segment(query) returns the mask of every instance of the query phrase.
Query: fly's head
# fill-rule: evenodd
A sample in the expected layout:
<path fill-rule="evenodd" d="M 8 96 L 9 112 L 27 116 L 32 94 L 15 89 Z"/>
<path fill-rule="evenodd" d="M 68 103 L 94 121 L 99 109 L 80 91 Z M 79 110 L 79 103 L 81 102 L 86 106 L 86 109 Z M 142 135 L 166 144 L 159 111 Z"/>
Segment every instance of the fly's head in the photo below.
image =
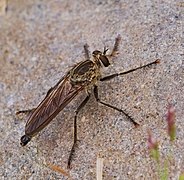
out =
<path fill-rule="evenodd" d="M 102 52 L 98 50 L 93 51 L 92 56 L 93 54 L 94 61 L 98 64 L 96 65 L 101 66 L 102 63 L 103 65 L 103 66 L 107 67 L 111 64 L 110 63 L 108 56 L 107 57 L 106 52 L 109 50 L 105 48 L 104 47 L 104 52 Z"/>

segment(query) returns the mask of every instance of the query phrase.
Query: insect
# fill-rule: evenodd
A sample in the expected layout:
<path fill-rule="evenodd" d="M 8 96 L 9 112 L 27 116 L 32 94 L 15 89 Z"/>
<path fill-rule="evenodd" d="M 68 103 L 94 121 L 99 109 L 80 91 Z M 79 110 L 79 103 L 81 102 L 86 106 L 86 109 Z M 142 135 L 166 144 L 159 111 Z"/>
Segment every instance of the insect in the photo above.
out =
<path fill-rule="evenodd" d="M 70 168 L 73 155 L 74 154 L 77 141 L 77 118 L 78 114 L 88 101 L 93 90 L 94 95 L 97 102 L 106 106 L 114 109 L 122 113 L 136 126 L 139 124 L 123 110 L 116 107 L 105 102 L 101 101 L 98 95 L 98 81 L 107 81 L 119 76 L 147 67 L 159 63 L 159 60 L 150 63 L 125 72 L 117 73 L 102 77 L 101 72 L 101 67 L 108 67 L 113 57 L 117 56 L 121 38 L 119 34 L 116 39 L 111 53 L 107 54 L 108 48 L 107 50 L 106 46 L 102 52 L 98 50 L 93 51 L 91 59 L 89 55 L 88 44 L 84 45 L 85 58 L 86 60 L 82 61 L 77 64 L 70 70 L 66 74 L 57 84 L 48 91 L 45 97 L 41 103 L 35 108 L 31 110 L 25 110 L 17 112 L 17 114 L 22 113 L 29 113 L 28 119 L 25 128 L 25 134 L 21 138 L 21 145 L 24 146 L 39 132 L 51 122 L 63 108 L 80 93 L 85 90 L 86 96 L 75 111 L 74 124 L 74 141 L 70 153 L 68 160 L 68 168 Z"/>

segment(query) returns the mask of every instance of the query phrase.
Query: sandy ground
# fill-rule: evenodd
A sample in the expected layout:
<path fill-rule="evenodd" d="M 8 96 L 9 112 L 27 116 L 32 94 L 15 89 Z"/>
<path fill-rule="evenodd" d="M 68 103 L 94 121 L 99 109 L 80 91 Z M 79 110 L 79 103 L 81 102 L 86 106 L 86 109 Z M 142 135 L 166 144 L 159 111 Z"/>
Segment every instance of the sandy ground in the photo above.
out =
<path fill-rule="evenodd" d="M 161 155 L 161 166 L 169 155 L 169 179 L 177 179 L 184 170 L 184 130 L 184 65 L 182 43 L 182 25 L 184 5 L 181 1 L 168 0 L 164 1 L 124 1 L 119 0 L 115 1 L 53 0 L 8 0 L 8 4 L 5 4 L 6 8 L 1 7 L 0 20 L 0 144 L 0 179 L 87 179 L 91 180 L 96 179 L 96 162 L 98 157 L 103 158 L 103 180 L 146 179 L 158 179 L 157 165 L 150 155 L 147 147 L 148 129 L 150 129 L 159 142 Z M 17 117 L 14 113 L 18 110 L 34 108 L 43 99 L 50 87 L 54 86 L 61 77 L 76 63 L 84 60 L 83 44 L 88 43 L 91 52 L 96 49 L 103 50 L 104 45 L 112 49 L 115 37 L 119 34 L 122 38 L 119 55 L 113 60 L 113 64 L 108 68 L 104 68 L 103 75 L 124 71 L 149 63 L 159 58 L 161 63 L 153 67 L 144 70 L 140 70 L 109 81 L 99 83 L 99 95 L 103 100 L 127 111 L 136 121 L 140 123 L 140 127 L 136 128 L 123 114 L 98 104 L 93 95 L 86 107 L 81 110 L 78 119 L 78 146 L 76 150 L 71 170 L 67 170 L 67 161 L 73 140 L 73 122 L 75 110 L 86 94 L 82 93 L 73 101 L 40 133 L 25 147 L 20 147 L 20 138 L 24 133 L 26 116 Z M 168 103 L 172 103 L 176 110 L 177 139 L 171 146 L 166 129 L 167 125 L 165 121 Z"/>

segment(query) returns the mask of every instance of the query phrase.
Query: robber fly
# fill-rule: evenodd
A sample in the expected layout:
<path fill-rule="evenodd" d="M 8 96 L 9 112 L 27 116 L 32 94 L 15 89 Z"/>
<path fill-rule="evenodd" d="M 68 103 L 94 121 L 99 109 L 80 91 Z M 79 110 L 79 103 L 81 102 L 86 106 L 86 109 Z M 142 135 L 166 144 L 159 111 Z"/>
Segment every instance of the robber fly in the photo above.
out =
<path fill-rule="evenodd" d="M 79 112 L 85 105 L 88 101 L 90 97 L 92 90 L 93 90 L 96 101 L 110 108 L 112 108 L 122 113 L 137 127 L 138 123 L 134 121 L 134 119 L 130 116 L 123 110 L 109 104 L 105 102 L 101 101 L 98 95 L 98 81 L 105 81 L 110 80 L 115 77 L 130 73 L 139 69 L 143 68 L 159 63 L 159 60 L 150 63 L 125 72 L 116 73 L 105 77 L 101 77 L 101 70 L 102 66 L 108 67 L 110 64 L 110 60 L 118 54 L 119 45 L 121 38 L 119 34 L 115 40 L 115 43 L 111 53 L 107 55 L 108 48 L 104 48 L 103 52 L 97 50 L 93 51 L 91 59 L 89 55 L 88 44 L 84 45 L 85 59 L 87 59 L 77 64 L 70 70 L 66 74 L 58 83 L 47 92 L 47 94 L 43 100 L 35 109 L 22 111 L 17 112 L 17 114 L 21 113 L 25 113 L 29 112 L 29 116 L 25 128 L 25 134 L 21 138 L 21 145 L 24 146 L 39 132 L 48 125 L 67 104 L 72 100 L 80 93 L 84 90 L 86 93 L 86 97 L 81 103 L 78 107 L 75 112 L 74 123 L 74 140 L 69 157 L 68 162 L 68 168 L 70 168 L 71 162 L 75 149 L 77 141 L 77 117 Z"/>

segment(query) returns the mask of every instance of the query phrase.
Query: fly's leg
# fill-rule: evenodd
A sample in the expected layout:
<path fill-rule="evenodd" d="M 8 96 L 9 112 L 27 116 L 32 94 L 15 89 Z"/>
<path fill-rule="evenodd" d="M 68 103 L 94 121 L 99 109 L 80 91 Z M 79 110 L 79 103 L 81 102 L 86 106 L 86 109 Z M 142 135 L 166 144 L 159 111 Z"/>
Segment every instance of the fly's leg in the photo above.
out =
<path fill-rule="evenodd" d="M 132 69 L 124 72 L 112 74 L 104 77 L 99 80 L 102 81 L 107 81 L 115 77 L 130 73 L 131 72 L 135 71 L 139 69 L 143 69 L 147 67 L 151 67 L 153 65 L 161 63 L 160 62 L 160 60 L 159 59 L 155 60 L 155 61 L 145 65 Z"/>
<path fill-rule="evenodd" d="M 20 142 L 21 146 L 25 146 L 31 139 L 31 137 L 25 134 L 25 136 L 24 134 L 21 138 L 21 144 Z M 34 109 L 23 110 L 16 112 L 16 115 L 23 114 L 29 115 L 28 116 L 32 114 L 32 112 L 37 108 L 32 108 Z"/>
<path fill-rule="evenodd" d="M 76 111 L 75 113 L 74 122 L 74 140 L 72 148 L 70 152 L 70 154 L 68 160 L 68 166 L 66 167 L 70 168 L 71 167 L 71 163 L 75 150 L 75 149 L 77 142 L 77 118 L 78 114 L 83 107 L 85 106 L 88 101 L 90 97 L 90 94 L 88 94 L 88 95 L 79 106 Z"/>
<path fill-rule="evenodd" d="M 31 109 L 23 110 L 16 112 L 16 115 L 23 114 L 27 114 L 28 115 L 32 113 L 36 108 Z M 54 88 L 52 86 L 48 91 L 45 97 L 45 98 L 51 93 Z"/>
<path fill-rule="evenodd" d="M 104 48 L 103 55 L 107 55 L 106 54 L 108 50 L 109 49 L 105 46 Z"/>
<path fill-rule="evenodd" d="M 115 40 L 115 43 L 112 51 L 110 55 L 112 57 L 114 57 L 118 54 L 119 46 L 121 40 L 121 36 L 119 34 Z"/>
<path fill-rule="evenodd" d="M 94 89 L 94 95 L 98 103 L 100 103 L 108 107 L 116 110 L 124 114 L 136 127 L 140 125 L 139 124 L 133 120 L 134 119 L 123 110 L 111 105 L 104 102 L 99 99 L 98 94 L 98 88 L 95 84 Z"/>
<path fill-rule="evenodd" d="M 89 48 L 88 44 L 85 44 L 84 47 L 84 51 L 85 59 L 88 60 L 90 59 L 89 52 Z"/>
<path fill-rule="evenodd" d="M 35 110 L 35 108 L 31 109 L 25 110 L 18 111 L 17 110 L 16 115 L 23 114 L 29 114 Z"/>

